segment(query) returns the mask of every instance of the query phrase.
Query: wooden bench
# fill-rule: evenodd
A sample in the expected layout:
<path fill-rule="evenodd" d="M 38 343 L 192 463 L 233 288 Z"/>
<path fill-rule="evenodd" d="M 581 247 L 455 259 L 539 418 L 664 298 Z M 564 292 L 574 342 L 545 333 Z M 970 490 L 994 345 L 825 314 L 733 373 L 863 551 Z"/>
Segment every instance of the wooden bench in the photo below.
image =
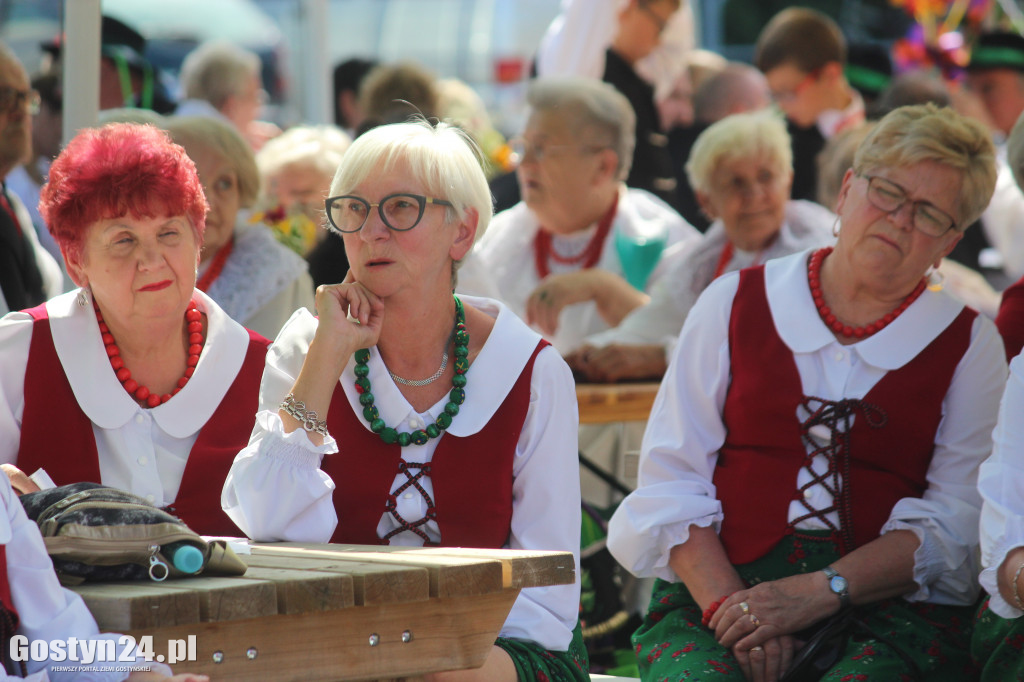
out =
<path fill-rule="evenodd" d="M 207 673 L 212 679 L 267 680 L 365 680 L 413 677 L 435 671 L 471 668 L 482 665 L 521 588 L 572 583 L 575 579 L 573 555 L 569 552 L 391 547 L 281 543 L 255 544 L 244 558 L 251 568 L 242 577 L 195 577 L 175 581 L 87 584 L 73 588 L 86 602 L 103 631 L 123 632 L 137 638 L 151 635 L 154 656 L 166 656 L 173 642 L 192 643 L 196 659 L 171 665 L 175 672 Z"/>

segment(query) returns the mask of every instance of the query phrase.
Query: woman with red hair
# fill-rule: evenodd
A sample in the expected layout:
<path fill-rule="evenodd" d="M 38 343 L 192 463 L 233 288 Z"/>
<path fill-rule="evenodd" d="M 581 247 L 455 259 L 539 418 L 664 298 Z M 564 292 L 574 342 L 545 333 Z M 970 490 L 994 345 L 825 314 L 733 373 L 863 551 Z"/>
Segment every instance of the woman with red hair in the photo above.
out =
<path fill-rule="evenodd" d="M 43 469 L 57 485 L 91 480 L 130 491 L 170 510 L 203 534 L 238 534 L 235 526 L 220 509 L 219 493 L 233 457 L 248 441 L 268 341 L 236 323 L 194 285 L 208 206 L 194 165 L 182 148 L 153 126 L 117 124 L 81 132 L 53 163 L 39 206 L 64 256 L 69 275 L 80 288 L 28 310 L 7 314 L 0 323 L 0 462 L 19 492 L 35 490 Z"/>

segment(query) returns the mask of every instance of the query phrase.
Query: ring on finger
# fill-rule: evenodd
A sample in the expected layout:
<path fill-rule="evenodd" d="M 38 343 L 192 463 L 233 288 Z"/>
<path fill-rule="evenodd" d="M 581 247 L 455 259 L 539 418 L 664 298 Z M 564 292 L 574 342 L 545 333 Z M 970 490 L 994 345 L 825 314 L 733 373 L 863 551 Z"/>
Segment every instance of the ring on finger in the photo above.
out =
<path fill-rule="evenodd" d="M 761 625 L 761 623 L 759 619 L 756 615 L 752 614 L 747 615 L 749 616 L 750 622 L 754 625 L 755 629 Z"/>
<path fill-rule="evenodd" d="M 763 647 L 759 646 L 754 646 L 749 649 L 749 652 L 753 653 L 754 652 L 764 652 Z"/>
<path fill-rule="evenodd" d="M 539 300 L 543 302 L 547 301 L 549 297 L 549 293 L 545 290 L 541 290 L 539 293 Z"/>
<path fill-rule="evenodd" d="M 743 601 L 738 604 L 742 611 L 743 615 L 750 615 L 750 607 L 747 602 Z"/>

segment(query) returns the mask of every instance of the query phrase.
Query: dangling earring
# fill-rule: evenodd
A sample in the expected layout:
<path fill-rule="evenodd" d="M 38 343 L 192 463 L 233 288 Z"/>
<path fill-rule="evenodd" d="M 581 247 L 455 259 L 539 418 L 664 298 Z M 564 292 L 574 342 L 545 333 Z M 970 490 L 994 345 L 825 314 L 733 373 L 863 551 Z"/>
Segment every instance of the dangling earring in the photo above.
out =
<path fill-rule="evenodd" d="M 925 276 L 928 283 L 928 289 L 934 292 L 938 292 L 942 290 L 944 285 L 945 277 L 944 273 L 940 269 L 932 267 L 926 272 Z"/>
<path fill-rule="evenodd" d="M 832 228 L 832 233 L 835 238 L 838 238 L 840 229 L 840 219 L 837 215 Z"/>
<path fill-rule="evenodd" d="M 84 308 L 88 307 L 89 303 L 89 296 L 87 292 L 87 287 L 83 287 L 79 289 L 76 298 L 76 303 L 80 308 Z"/>

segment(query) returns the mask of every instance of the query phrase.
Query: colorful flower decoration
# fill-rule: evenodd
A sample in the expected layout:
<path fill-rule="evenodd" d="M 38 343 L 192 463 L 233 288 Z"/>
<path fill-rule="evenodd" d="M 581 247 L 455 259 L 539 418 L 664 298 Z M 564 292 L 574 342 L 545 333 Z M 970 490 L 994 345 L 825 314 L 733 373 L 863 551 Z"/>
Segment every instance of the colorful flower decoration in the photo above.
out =
<path fill-rule="evenodd" d="M 277 206 L 268 210 L 255 212 L 252 216 L 250 223 L 262 223 L 270 227 L 275 237 L 283 244 L 303 257 L 317 244 L 317 225 L 299 205 L 287 211 L 281 206 Z"/>
<path fill-rule="evenodd" d="M 916 21 L 906 36 L 896 41 L 892 49 L 893 59 L 899 72 L 923 68 L 936 68 L 940 70 L 944 78 L 951 80 L 959 77 L 969 60 L 969 46 L 974 36 L 980 32 L 982 22 L 993 10 L 996 0 L 889 0 L 893 6 L 904 9 Z"/>

